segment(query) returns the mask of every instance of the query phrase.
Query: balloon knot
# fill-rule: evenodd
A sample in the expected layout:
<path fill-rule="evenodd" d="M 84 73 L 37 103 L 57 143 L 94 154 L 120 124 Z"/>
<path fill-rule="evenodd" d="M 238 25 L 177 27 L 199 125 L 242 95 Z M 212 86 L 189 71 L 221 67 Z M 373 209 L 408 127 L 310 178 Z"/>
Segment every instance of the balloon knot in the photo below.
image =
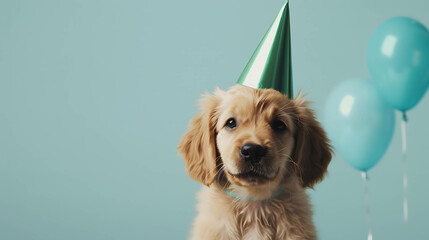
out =
<path fill-rule="evenodd" d="M 402 114 L 402 118 L 405 123 L 406 121 L 407 123 L 408 119 L 406 112 L 407 111 L 403 111 Z"/>

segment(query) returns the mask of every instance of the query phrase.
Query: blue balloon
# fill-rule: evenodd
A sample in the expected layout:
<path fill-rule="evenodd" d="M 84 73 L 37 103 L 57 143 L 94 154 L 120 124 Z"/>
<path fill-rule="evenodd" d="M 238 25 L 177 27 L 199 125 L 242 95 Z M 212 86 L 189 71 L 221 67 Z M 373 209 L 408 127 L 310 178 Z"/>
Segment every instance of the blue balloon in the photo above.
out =
<path fill-rule="evenodd" d="M 378 93 L 372 81 L 361 79 L 352 79 L 344 81 L 340 84 L 331 92 L 329 97 L 325 106 L 324 119 L 323 123 L 330 139 L 334 147 L 347 162 L 353 167 L 362 171 L 366 171 L 373 167 L 381 159 L 389 145 L 393 136 L 395 120 L 394 115 L 394 109 L 387 104 Z"/>
<path fill-rule="evenodd" d="M 378 90 L 387 103 L 396 109 L 403 111 L 413 108 L 421 99 L 429 87 L 429 31 L 420 23 L 412 19 L 404 17 L 395 17 L 384 22 L 375 30 L 370 39 L 367 51 L 367 62 L 371 76 L 376 85 Z"/>

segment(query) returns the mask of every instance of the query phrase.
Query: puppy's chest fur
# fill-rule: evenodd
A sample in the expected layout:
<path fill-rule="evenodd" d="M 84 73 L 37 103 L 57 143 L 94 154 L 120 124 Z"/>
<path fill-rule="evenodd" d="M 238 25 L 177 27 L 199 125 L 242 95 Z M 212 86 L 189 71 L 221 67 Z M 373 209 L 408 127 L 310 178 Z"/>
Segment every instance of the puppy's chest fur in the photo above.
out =
<path fill-rule="evenodd" d="M 279 201 L 250 201 L 246 202 L 238 202 L 234 204 L 236 209 L 236 214 L 235 212 L 236 220 L 236 227 L 241 236 L 243 240 L 276 239 L 278 235 L 285 235 L 278 231 L 278 229 L 281 229 L 285 226 L 278 226 L 279 221 L 281 223 L 278 219 L 287 217 L 285 215 L 284 208 Z M 278 210 L 275 212 L 272 210 Z M 287 236 L 283 236 L 284 239 Z"/>
<path fill-rule="evenodd" d="M 311 218 L 311 212 L 306 194 L 295 193 L 295 198 L 289 198 L 287 193 L 282 198 L 260 201 L 245 201 L 234 199 L 222 192 L 205 189 L 200 194 L 199 214 L 195 222 L 194 230 L 192 239 L 213 239 L 236 240 L 285 240 L 316 239 L 315 234 L 315 230 Z"/>

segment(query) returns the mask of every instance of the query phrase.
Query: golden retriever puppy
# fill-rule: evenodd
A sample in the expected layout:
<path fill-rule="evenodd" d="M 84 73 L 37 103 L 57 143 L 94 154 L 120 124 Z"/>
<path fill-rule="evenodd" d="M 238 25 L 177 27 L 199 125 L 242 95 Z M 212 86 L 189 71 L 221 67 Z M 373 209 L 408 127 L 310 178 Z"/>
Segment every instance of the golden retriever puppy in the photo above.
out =
<path fill-rule="evenodd" d="M 202 112 L 190 122 L 190 129 L 182 136 L 178 149 L 185 162 L 187 172 L 191 178 L 205 185 L 199 195 L 198 215 L 195 220 L 191 236 L 192 240 L 264 240 L 285 239 L 289 240 L 316 239 L 316 232 L 312 220 L 312 213 L 308 197 L 304 190 L 322 179 L 331 159 L 331 147 L 323 130 L 304 100 L 299 97 L 292 101 L 276 90 L 268 89 L 256 89 L 236 84 L 226 92 L 219 89 L 212 95 L 205 96 L 201 103 Z"/>

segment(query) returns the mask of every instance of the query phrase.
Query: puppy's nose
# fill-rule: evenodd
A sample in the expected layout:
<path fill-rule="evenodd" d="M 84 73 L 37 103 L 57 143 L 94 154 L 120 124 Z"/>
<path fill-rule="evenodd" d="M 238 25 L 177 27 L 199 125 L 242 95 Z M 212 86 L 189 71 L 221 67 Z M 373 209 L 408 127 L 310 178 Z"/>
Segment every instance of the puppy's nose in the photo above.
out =
<path fill-rule="evenodd" d="M 247 161 L 248 161 L 252 163 L 256 163 L 258 162 L 267 154 L 268 150 L 267 148 L 260 145 L 252 144 L 245 144 L 240 150 L 240 154 L 246 162 Z"/>

